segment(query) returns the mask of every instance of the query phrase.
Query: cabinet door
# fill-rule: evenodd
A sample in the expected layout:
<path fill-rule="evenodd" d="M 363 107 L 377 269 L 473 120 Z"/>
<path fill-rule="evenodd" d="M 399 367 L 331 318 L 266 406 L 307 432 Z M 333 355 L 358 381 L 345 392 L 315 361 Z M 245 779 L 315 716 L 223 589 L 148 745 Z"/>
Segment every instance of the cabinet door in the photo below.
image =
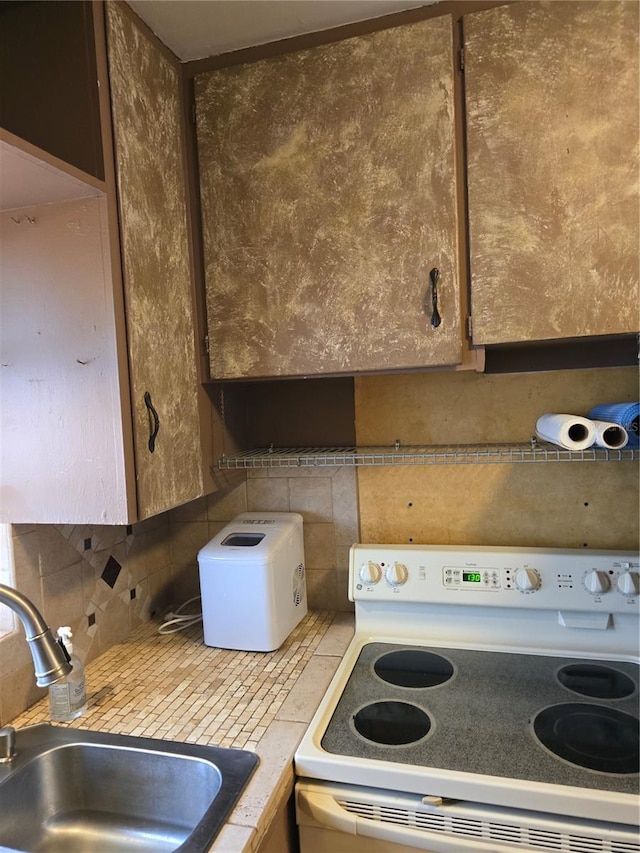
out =
<path fill-rule="evenodd" d="M 639 237 L 638 112 L 638 3 L 629 2 L 519 2 L 464 17 L 473 334 L 474 344 L 486 344 L 632 332 L 638 331 L 638 253 Z"/>
<path fill-rule="evenodd" d="M 215 378 L 311 375 L 454 364 L 461 362 L 462 348 L 455 171 L 453 30 L 450 15 L 197 76 L 195 84 L 211 375 Z M 431 326 L 430 270 L 438 269 L 440 326 Z"/>
<path fill-rule="evenodd" d="M 194 312 L 187 229 L 186 196 L 182 154 L 181 119 L 178 70 L 120 4 L 107 3 L 108 53 L 113 115 L 134 429 L 139 517 L 144 518 L 202 495 L 202 462 L 199 424 Z M 156 410 L 159 426 L 154 444 L 149 441 L 156 421 L 151 406 Z"/>

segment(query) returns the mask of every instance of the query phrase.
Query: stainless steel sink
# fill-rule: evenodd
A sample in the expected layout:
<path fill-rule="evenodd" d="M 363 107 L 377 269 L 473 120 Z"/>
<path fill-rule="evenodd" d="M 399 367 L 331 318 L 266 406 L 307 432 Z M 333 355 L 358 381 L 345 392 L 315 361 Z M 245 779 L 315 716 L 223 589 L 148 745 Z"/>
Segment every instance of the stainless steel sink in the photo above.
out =
<path fill-rule="evenodd" d="M 153 739 L 94 732 L 42 724 L 16 731 L 16 757 L 8 764 L 0 765 L 0 848 L 41 853 L 127 853 L 131 851 L 154 853 L 207 851 L 213 842 L 259 761 L 254 754 L 243 750 L 201 746 Z"/>

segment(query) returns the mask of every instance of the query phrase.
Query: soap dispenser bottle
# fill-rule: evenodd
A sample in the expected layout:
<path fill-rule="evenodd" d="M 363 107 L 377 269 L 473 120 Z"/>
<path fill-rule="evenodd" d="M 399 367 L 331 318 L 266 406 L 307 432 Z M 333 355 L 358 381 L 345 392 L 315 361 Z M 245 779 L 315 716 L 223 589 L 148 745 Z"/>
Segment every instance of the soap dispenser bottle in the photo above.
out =
<path fill-rule="evenodd" d="M 80 716 L 87 708 L 85 673 L 83 664 L 73 652 L 71 627 L 64 626 L 57 629 L 57 641 L 64 649 L 72 666 L 71 672 L 63 679 L 49 686 L 50 719 L 55 722 L 69 722 Z"/>

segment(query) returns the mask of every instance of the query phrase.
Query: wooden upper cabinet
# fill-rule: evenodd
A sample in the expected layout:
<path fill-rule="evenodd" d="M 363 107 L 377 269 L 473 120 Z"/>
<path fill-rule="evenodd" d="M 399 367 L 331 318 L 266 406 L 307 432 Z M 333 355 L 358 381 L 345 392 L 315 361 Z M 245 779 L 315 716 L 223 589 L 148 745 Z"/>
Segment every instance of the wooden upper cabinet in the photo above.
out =
<path fill-rule="evenodd" d="M 139 518 L 146 518 L 203 494 L 194 311 L 189 250 L 181 116 L 179 68 L 121 5 L 109 2 L 106 7 L 109 68 L 112 103 L 131 392 L 132 402 Z M 158 430 L 151 450 L 150 439 L 156 421 L 151 405 L 158 415 Z"/>
<path fill-rule="evenodd" d="M 197 76 L 195 86 L 211 376 L 216 379 L 342 373 L 456 364 L 462 359 L 461 302 L 458 262 L 458 226 L 454 121 L 454 59 L 452 18 L 448 15 Z M 431 324 L 430 270 L 439 269 L 438 308 L 443 322 L 435 329 Z"/>
<path fill-rule="evenodd" d="M 183 157 L 179 70 L 176 62 L 123 4 L 107 4 L 109 69 L 105 53 L 103 7 L 96 5 L 95 49 L 98 69 L 105 180 L 100 181 L 12 134 L 0 130 L 0 157 L 3 169 L 0 198 L 0 243 L 2 247 L 2 380 L 0 466 L 3 470 L 1 520 L 16 523 L 130 523 L 186 502 L 204 493 L 192 286 Z M 158 415 L 158 430 L 152 453 L 148 442 L 155 417 L 144 401 L 147 394 Z M 60 28 L 66 25 L 66 3 L 53 3 Z M 115 158 L 110 134 L 113 115 Z"/>
<path fill-rule="evenodd" d="M 638 36 L 640 7 L 635 2 L 520 2 L 465 16 L 464 21 L 473 338 L 475 345 L 635 332 L 638 328 L 639 177 L 638 170 L 639 111 Z"/>

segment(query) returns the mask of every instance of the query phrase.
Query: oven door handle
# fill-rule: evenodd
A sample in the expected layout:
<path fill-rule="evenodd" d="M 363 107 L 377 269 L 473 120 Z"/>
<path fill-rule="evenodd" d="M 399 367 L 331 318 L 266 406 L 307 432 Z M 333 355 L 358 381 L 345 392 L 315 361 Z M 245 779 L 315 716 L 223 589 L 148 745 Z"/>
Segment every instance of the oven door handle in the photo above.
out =
<path fill-rule="evenodd" d="M 356 817 L 348 812 L 340 806 L 332 795 L 320 793 L 316 791 L 306 790 L 300 785 L 297 791 L 297 808 L 319 825 L 328 828 L 351 835 L 357 835 L 357 822 Z"/>
<path fill-rule="evenodd" d="M 296 789 L 297 822 L 301 825 L 309 825 L 332 830 L 342 834 L 376 839 L 386 842 L 391 851 L 397 844 L 403 850 L 407 849 L 427 851 L 431 853 L 459 853 L 464 849 L 465 853 L 518 853 L 523 849 L 520 844 L 502 843 L 498 841 L 478 840 L 467 835 L 453 835 L 384 822 L 374 819 L 365 819 L 346 811 L 336 799 L 336 794 L 321 792 L 311 786 L 306 787 L 304 782 L 298 782 Z M 349 849 L 346 844 L 336 850 Z M 446 808 L 446 801 L 440 808 Z M 348 799 L 348 793 L 343 796 Z"/>

